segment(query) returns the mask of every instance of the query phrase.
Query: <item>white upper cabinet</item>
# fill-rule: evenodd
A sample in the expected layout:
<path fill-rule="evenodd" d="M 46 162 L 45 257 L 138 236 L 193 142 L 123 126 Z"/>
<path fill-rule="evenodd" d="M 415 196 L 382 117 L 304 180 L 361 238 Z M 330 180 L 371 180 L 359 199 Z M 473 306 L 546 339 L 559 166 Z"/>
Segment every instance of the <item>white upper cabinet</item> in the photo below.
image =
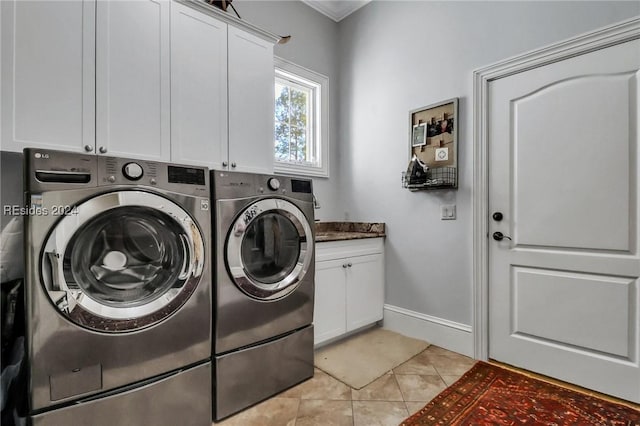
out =
<path fill-rule="evenodd" d="M 274 71 L 273 44 L 237 28 L 229 26 L 228 39 L 229 139 L 229 159 L 231 170 L 239 170 L 260 173 L 273 173 L 274 151 Z"/>
<path fill-rule="evenodd" d="M 84 151 L 85 144 L 93 149 L 95 142 L 94 113 L 95 103 L 94 77 L 95 67 L 95 1 L 0 1 L 1 23 L 2 60 L 1 85 L 2 113 L 0 150 L 21 151 L 27 147 L 37 147 L 75 151 Z"/>
<path fill-rule="evenodd" d="M 172 3 L 171 38 L 172 59 L 171 64 L 171 124 L 171 158 L 173 162 L 205 166 L 217 169 L 224 169 L 223 163 L 228 161 L 227 105 L 227 24 L 179 3 Z"/>
<path fill-rule="evenodd" d="M 128 156 L 153 160 L 170 160 L 170 1 L 139 0 L 135 1 L 98 1 L 96 27 L 96 145 L 98 153 L 116 156 Z"/>
<path fill-rule="evenodd" d="M 190 2 L 172 3 L 172 118 L 172 149 L 171 158 L 173 162 L 203 165 L 213 169 L 265 173 L 273 173 L 274 147 L 274 69 L 273 44 L 278 39 L 203 2 Z"/>
<path fill-rule="evenodd" d="M 273 173 L 274 93 L 274 70 L 273 45 L 278 37 L 201 1 L 142 0 L 110 1 L 8 1 L 1 1 L 2 60 L 1 77 L 2 111 L 1 150 L 20 151 L 27 147 L 55 149 L 207 166 L 213 169 Z"/>

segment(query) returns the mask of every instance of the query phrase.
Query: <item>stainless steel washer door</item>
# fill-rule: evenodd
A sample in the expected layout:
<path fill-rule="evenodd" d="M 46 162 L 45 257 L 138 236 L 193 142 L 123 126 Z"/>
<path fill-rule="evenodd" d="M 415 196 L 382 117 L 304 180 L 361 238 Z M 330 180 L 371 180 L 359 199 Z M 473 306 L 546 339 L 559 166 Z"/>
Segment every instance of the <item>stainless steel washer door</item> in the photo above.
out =
<path fill-rule="evenodd" d="M 43 283 L 51 300 L 58 310 L 73 322 L 96 331 L 121 332 L 144 328 L 159 322 L 176 312 L 188 299 L 196 288 L 203 271 L 205 255 L 203 237 L 190 215 L 178 205 L 160 195 L 139 191 L 119 191 L 100 195 L 78 205 L 73 214 L 63 217 L 53 229 L 46 242 L 41 259 Z"/>
<path fill-rule="evenodd" d="M 251 204 L 241 212 L 233 224 L 227 238 L 226 251 L 227 266 L 234 282 L 247 295 L 260 300 L 272 300 L 284 297 L 296 289 L 307 272 L 313 256 L 313 236 L 310 225 L 300 209 L 287 200 L 275 198 L 266 198 Z"/>

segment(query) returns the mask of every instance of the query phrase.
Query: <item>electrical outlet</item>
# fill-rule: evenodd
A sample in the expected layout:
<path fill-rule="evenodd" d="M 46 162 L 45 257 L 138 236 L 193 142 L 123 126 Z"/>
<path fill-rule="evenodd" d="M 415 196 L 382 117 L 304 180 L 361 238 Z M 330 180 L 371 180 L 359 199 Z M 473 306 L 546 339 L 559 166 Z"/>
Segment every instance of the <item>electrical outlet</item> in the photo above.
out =
<path fill-rule="evenodd" d="M 441 220 L 455 220 L 456 218 L 456 205 L 442 205 L 441 208 Z"/>

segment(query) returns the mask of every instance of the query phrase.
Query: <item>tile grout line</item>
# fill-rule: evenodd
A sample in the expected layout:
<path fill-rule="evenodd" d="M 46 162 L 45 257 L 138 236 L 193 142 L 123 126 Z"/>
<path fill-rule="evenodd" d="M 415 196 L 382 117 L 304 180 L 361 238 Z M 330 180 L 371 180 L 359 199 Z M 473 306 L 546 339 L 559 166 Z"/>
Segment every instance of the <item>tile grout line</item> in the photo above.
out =
<path fill-rule="evenodd" d="M 394 371 L 393 373 L 394 379 L 397 385 L 403 400 L 403 402 L 405 406 L 405 408 L 408 414 L 408 416 L 411 416 L 412 414 L 409 409 L 408 405 L 401 387 L 399 384 L 397 377 L 398 376 Z"/>
<path fill-rule="evenodd" d="M 353 402 L 353 388 L 350 387 L 351 391 L 351 396 L 350 401 L 351 399 L 352 417 L 352 426 L 355 426 L 355 412 Z"/>
<path fill-rule="evenodd" d="M 409 409 L 407 405 L 407 403 L 404 399 L 404 395 L 397 379 L 397 375 L 392 368 L 391 373 L 391 374 L 394 378 L 394 380 L 400 392 L 406 412 L 407 412 L 407 416 L 410 416 Z M 390 402 L 392 401 L 387 401 Z"/>
<path fill-rule="evenodd" d="M 401 394 L 403 401 L 404 402 L 406 407 L 406 402 L 405 396 L 399 383 L 397 377 L 397 376 L 394 372 L 393 376 L 396 383 Z M 407 409 L 408 411 L 408 406 Z"/>
<path fill-rule="evenodd" d="M 302 401 L 301 397 L 298 397 L 298 404 L 296 412 L 294 419 L 294 421 L 293 426 L 296 426 L 300 410 L 300 406 L 302 402 Z"/>
<path fill-rule="evenodd" d="M 443 380 L 442 374 L 441 374 L 436 366 L 432 364 L 433 367 L 437 373 L 439 378 L 440 378 L 441 382 L 445 385 L 445 388 L 449 387 L 444 379 Z"/>

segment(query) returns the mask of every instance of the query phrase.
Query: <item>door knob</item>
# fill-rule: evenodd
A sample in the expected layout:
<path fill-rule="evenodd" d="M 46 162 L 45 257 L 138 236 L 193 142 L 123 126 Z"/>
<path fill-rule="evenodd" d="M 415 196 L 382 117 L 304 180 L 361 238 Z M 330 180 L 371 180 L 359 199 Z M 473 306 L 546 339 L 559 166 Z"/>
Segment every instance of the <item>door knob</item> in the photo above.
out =
<path fill-rule="evenodd" d="M 492 216 L 493 219 L 498 222 L 502 220 L 503 218 L 503 214 L 500 212 L 495 212 Z"/>
<path fill-rule="evenodd" d="M 85 147 L 84 148 L 86 152 L 91 152 L 93 151 L 93 147 L 90 145 L 85 145 Z"/>
<path fill-rule="evenodd" d="M 511 241 L 512 239 L 511 237 L 507 236 L 500 232 L 494 232 L 493 235 L 493 239 L 497 241 L 501 241 L 506 238 L 507 239 Z"/>
<path fill-rule="evenodd" d="M 99 149 L 99 152 L 105 154 L 103 153 L 107 153 L 107 148 L 105 146 L 101 146 Z"/>
<path fill-rule="evenodd" d="M 352 267 L 352 263 L 348 263 L 347 265 L 348 267 Z"/>
<path fill-rule="evenodd" d="M 232 162 L 231 165 L 232 168 L 235 168 L 237 166 L 235 162 Z"/>
<path fill-rule="evenodd" d="M 228 162 L 227 161 L 223 161 L 222 164 L 223 167 L 227 167 L 228 166 Z"/>
<path fill-rule="evenodd" d="M 347 268 L 347 264 L 343 264 L 342 267 L 346 269 Z"/>

